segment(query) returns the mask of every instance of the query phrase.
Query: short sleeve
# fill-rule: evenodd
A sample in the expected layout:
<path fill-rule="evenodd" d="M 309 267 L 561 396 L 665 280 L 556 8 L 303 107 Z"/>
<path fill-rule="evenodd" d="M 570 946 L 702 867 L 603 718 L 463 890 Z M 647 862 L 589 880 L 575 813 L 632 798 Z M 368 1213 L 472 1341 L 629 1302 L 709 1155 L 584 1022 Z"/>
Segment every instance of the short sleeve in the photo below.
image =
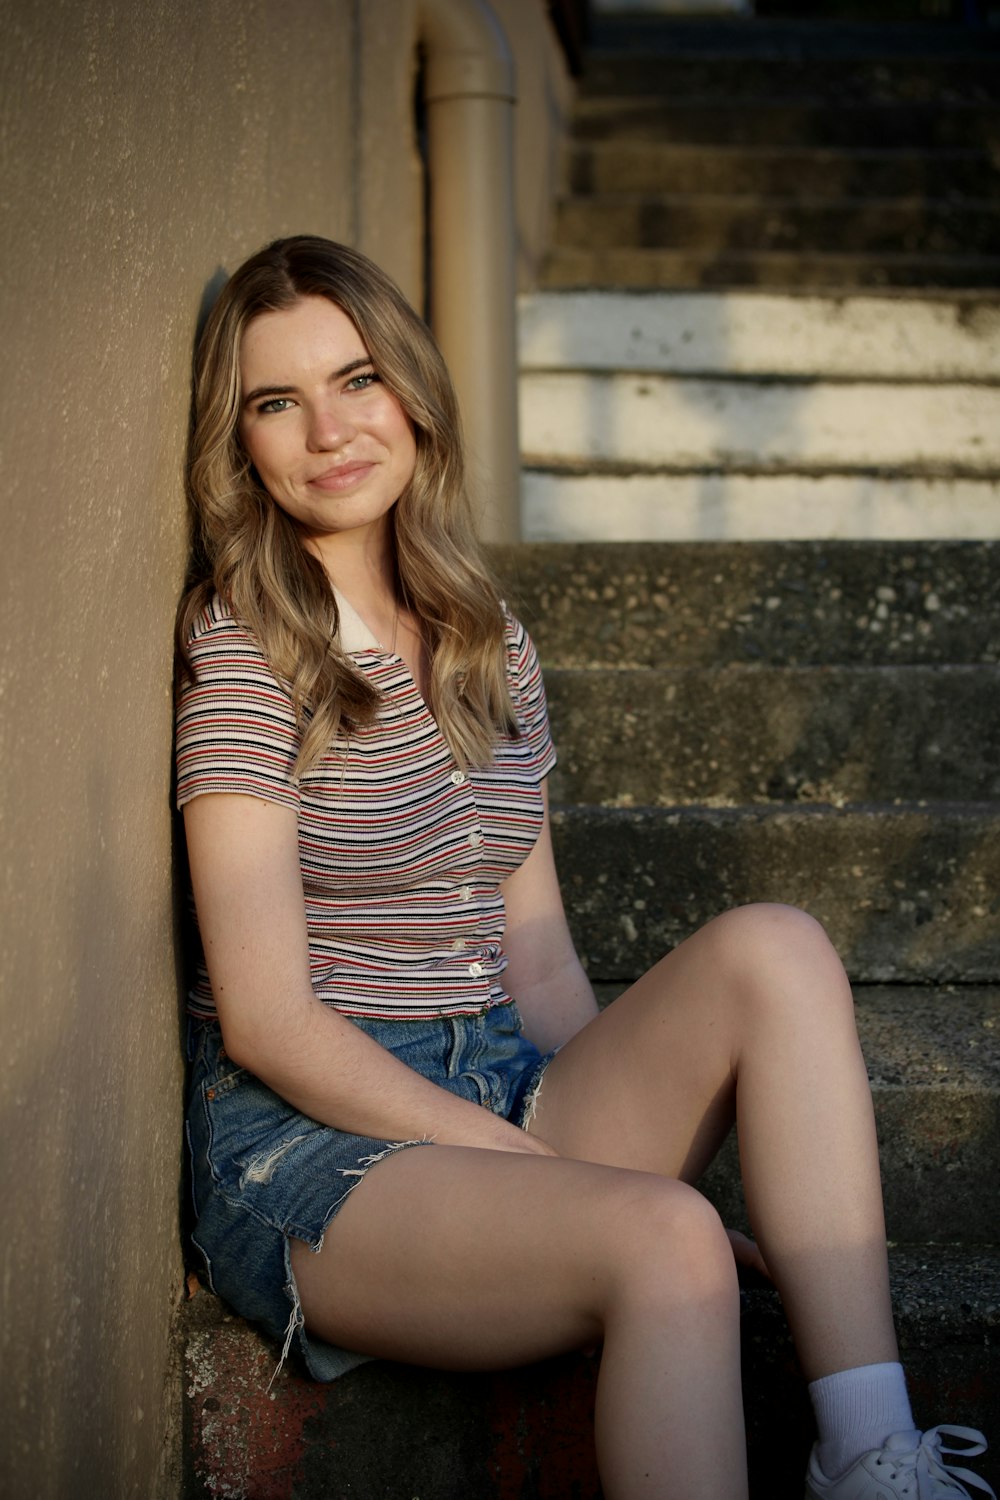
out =
<path fill-rule="evenodd" d="M 208 792 L 248 794 L 298 809 L 299 792 L 291 776 L 301 741 L 290 696 L 276 679 L 254 638 L 215 599 L 195 626 L 189 646 L 193 677 L 184 684 L 179 697 L 176 730 L 177 806 Z"/>
<path fill-rule="evenodd" d="M 554 768 L 557 759 L 550 729 L 544 683 L 537 653 L 529 635 L 520 622 L 508 613 L 507 622 L 508 681 L 515 710 L 523 738 L 532 752 L 539 781 Z"/>

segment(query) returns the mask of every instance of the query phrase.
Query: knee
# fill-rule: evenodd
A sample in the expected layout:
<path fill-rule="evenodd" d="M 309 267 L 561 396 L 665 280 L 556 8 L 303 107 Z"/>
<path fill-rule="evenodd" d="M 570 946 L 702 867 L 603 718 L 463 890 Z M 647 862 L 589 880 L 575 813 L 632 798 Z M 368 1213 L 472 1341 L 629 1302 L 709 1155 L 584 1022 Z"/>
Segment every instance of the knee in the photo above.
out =
<path fill-rule="evenodd" d="M 729 1239 L 716 1210 L 696 1189 L 674 1179 L 643 1177 L 641 1184 L 633 1187 L 617 1221 L 616 1233 L 623 1269 L 623 1286 L 647 1301 L 675 1300 L 689 1303 L 694 1300 L 739 1299 L 736 1267 Z"/>
<path fill-rule="evenodd" d="M 742 996 L 751 1004 L 788 1006 L 818 1005 L 824 1008 L 854 1008 L 850 988 L 842 963 L 822 924 L 804 911 L 788 905 L 763 903 L 736 908 L 716 920 L 720 959 L 727 972 L 736 979 Z"/>
<path fill-rule="evenodd" d="M 717 931 L 720 940 L 729 950 L 745 959 L 752 955 L 758 963 L 777 955 L 813 957 L 818 951 L 834 951 L 822 924 L 802 909 L 787 904 L 760 902 L 732 908 L 709 925 Z"/>

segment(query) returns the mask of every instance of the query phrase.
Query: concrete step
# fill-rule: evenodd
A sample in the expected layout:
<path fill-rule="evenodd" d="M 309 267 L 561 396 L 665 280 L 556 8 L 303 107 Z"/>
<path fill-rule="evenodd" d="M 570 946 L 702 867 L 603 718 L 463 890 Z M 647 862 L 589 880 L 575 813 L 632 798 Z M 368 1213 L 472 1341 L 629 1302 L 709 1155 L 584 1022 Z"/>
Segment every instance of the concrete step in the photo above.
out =
<path fill-rule="evenodd" d="M 566 199 L 557 207 L 555 237 L 561 249 L 663 248 L 720 251 L 823 251 L 833 243 L 843 252 L 873 255 L 885 253 L 949 255 L 973 253 L 988 254 L 1000 245 L 1000 203 L 930 201 L 923 198 L 807 198 L 802 193 L 780 198 L 708 193 L 632 193 L 621 190 Z"/>
<path fill-rule="evenodd" d="M 692 375 L 804 377 L 833 380 L 1000 381 L 1000 299 L 973 294 L 821 297 L 753 292 L 692 292 L 563 291 L 522 295 L 518 311 L 520 367 L 523 371 L 634 371 Z"/>
<path fill-rule="evenodd" d="M 519 1370 L 483 1375 L 431 1372 L 383 1362 L 366 1365 L 330 1386 L 316 1385 L 287 1365 L 268 1396 L 266 1388 L 277 1361 L 277 1350 L 205 1292 L 199 1290 L 182 1311 L 177 1335 L 183 1351 L 185 1404 L 184 1500 L 410 1500 L 601 1500 L 591 1434 L 597 1371 L 597 1356 L 572 1356 Z M 894 1250 L 891 1255 L 894 1306 L 917 1419 L 924 1427 L 953 1417 L 996 1434 L 1000 1419 L 1000 1254 L 995 1249 L 926 1248 Z M 745 1293 L 743 1326 L 744 1378 L 752 1500 L 798 1500 L 813 1430 L 805 1392 L 777 1298 L 767 1289 Z M 1000 1484 L 996 1450 L 975 1464 L 983 1478 Z"/>
<path fill-rule="evenodd" d="M 548 669 L 546 678 L 550 715 L 560 761 L 549 782 L 554 802 L 630 806 L 737 806 L 755 803 L 856 803 L 929 800 L 1000 802 L 1000 666 L 776 667 L 729 665 L 718 668 L 604 669 Z"/>
<path fill-rule="evenodd" d="M 901 1243 L 994 1244 L 1000 1241 L 1000 1198 L 988 1185 L 1000 1181 L 1000 990 L 994 988 L 859 987 L 855 993 L 858 1029 L 871 1081 L 879 1135 L 888 1237 Z M 750 1230 L 741 1187 L 736 1141 L 733 1135 L 701 1184 L 727 1224 Z M 609 1003 L 620 987 L 601 987 L 600 1000 Z"/>
<path fill-rule="evenodd" d="M 1000 104 L 956 102 L 948 104 L 841 104 L 834 107 L 814 104 L 810 99 L 774 101 L 766 97 L 735 102 L 672 102 L 653 95 L 607 99 L 581 99 L 574 113 L 574 135 L 578 141 L 629 140 L 671 143 L 833 147 L 922 149 L 989 148 L 1000 133 Z"/>
<path fill-rule="evenodd" d="M 953 539 L 1000 538 L 998 487 L 994 475 L 976 480 L 908 475 L 878 470 L 816 473 L 695 469 L 635 472 L 606 466 L 582 473 L 560 466 L 524 470 L 522 477 L 522 530 L 529 542 L 752 542 L 826 538 L 882 539 L 891 538 Z"/>
<path fill-rule="evenodd" d="M 563 463 L 589 469 L 594 463 L 644 468 L 734 468 L 752 472 L 896 469 L 904 473 L 953 477 L 991 477 L 1000 471 L 1000 387 L 962 383 L 897 383 L 678 376 L 647 372 L 523 372 L 520 383 L 521 439 L 523 458 L 530 467 Z"/>
<path fill-rule="evenodd" d="M 838 293 L 862 289 L 981 288 L 992 290 L 1000 288 L 1000 255 L 960 254 L 933 254 L 929 252 L 884 252 L 877 256 L 837 251 L 732 251 L 725 249 L 709 254 L 688 250 L 621 248 L 595 250 L 556 246 L 547 257 L 539 281 L 544 288 L 676 289 L 756 286 L 781 290 L 828 290 Z"/>
<path fill-rule="evenodd" d="M 773 17 L 754 15 L 752 19 L 724 24 L 712 17 L 654 15 L 594 16 L 592 23 L 591 45 L 598 55 L 613 53 L 688 59 L 732 57 L 747 63 L 767 57 L 794 65 L 805 59 L 889 62 L 900 67 L 912 60 L 943 59 L 966 60 L 998 55 L 1000 38 L 994 29 L 948 23 L 939 19 L 903 19 L 872 16 L 873 6 L 859 2 L 857 9 L 865 11 L 861 19 L 826 18 L 817 14 L 818 7 L 811 3 L 808 15 Z"/>
<path fill-rule="evenodd" d="M 492 549 L 494 563 L 510 598 L 530 628 L 546 667 L 718 667 L 726 662 L 757 662 L 778 665 L 954 664 L 1000 662 L 1000 546 L 995 542 L 783 542 L 757 543 L 631 543 L 609 544 L 549 543 Z"/>
<path fill-rule="evenodd" d="M 620 192 L 726 193 L 819 198 L 878 199 L 916 195 L 959 201 L 963 199 L 994 200 L 1000 193 L 1000 170 L 990 152 L 975 149 L 937 150 L 931 153 L 884 149 L 829 150 L 790 146 L 782 148 L 651 143 L 631 141 L 575 144 L 569 150 L 566 182 L 571 192 L 581 194 Z"/>
<path fill-rule="evenodd" d="M 823 923 L 854 982 L 996 984 L 1000 979 L 1000 804 L 926 804 L 715 808 L 557 808 L 553 815 L 553 836 L 569 921 L 580 954 L 594 982 L 631 981 L 716 914 L 753 901 L 771 901 L 800 906 Z"/>
<path fill-rule="evenodd" d="M 843 57 L 817 56 L 734 55 L 709 49 L 672 55 L 641 51 L 594 51 L 588 56 L 581 84 L 583 98 L 657 96 L 677 102 L 714 100 L 755 102 L 810 99 L 839 107 L 845 104 L 918 104 L 989 103 L 1000 99 L 1000 80 L 995 55 Z"/>

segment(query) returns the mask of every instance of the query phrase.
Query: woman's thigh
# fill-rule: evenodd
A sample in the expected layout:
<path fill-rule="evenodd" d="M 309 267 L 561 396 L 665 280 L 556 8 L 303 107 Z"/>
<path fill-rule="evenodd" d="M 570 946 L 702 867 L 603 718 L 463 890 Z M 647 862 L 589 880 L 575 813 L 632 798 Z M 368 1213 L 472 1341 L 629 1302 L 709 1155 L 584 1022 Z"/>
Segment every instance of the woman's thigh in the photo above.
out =
<path fill-rule="evenodd" d="M 693 1189 L 658 1176 L 551 1156 L 451 1147 L 401 1151 L 372 1167 L 338 1213 L 318 1254 L 292 1239 L 292 1267 L 308 1329 L 331 1343 L 390 1358 L 452 1368 L 498 1368 L 527 1362 L 598 1341 L 602 1337 L 603 1311 L 627 1282 L 662 1281 L 665 1297 L 718 1261 L 714 1273 L 724 1279 L 729 1249 L 715 1212 Z M 657 1299 L 654 1285 L 643 1294 Z"/>
<path fill-rule="evenodd" d="M 529 1130 L 564 1155 L 662 1173 L 689 1182 L 696 1182 L 716 1153 L 734 1119 L 737 1070 L 749 1038 L 761 1045 L 773 1026 L 782 1026 L 781 1006 L 793 1014 L 806 987 L 842 988 L 850 1004 L 850 993 L 838 961 L 819 925 L 802 913 L 787 907 L 759 905 L 737 909 L 711 922 L 657 964 L 569 1042 L 547 1066 Z"/>

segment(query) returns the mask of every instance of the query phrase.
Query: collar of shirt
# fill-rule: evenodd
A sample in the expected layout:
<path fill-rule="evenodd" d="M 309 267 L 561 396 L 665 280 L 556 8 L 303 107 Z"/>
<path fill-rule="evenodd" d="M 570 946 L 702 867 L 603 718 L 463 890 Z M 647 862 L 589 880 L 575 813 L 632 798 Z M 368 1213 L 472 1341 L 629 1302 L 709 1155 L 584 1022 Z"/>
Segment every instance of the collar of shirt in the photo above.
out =
<path fill-rule="evenodd" d="M 356 652 L 372 650 L 384 652 L 387 648 L 375 638 L 374 633 L 343 594 L 334 586 L 334 595 L 337 603 L 340 619 L 340 645 L 345 654 Z"/>

